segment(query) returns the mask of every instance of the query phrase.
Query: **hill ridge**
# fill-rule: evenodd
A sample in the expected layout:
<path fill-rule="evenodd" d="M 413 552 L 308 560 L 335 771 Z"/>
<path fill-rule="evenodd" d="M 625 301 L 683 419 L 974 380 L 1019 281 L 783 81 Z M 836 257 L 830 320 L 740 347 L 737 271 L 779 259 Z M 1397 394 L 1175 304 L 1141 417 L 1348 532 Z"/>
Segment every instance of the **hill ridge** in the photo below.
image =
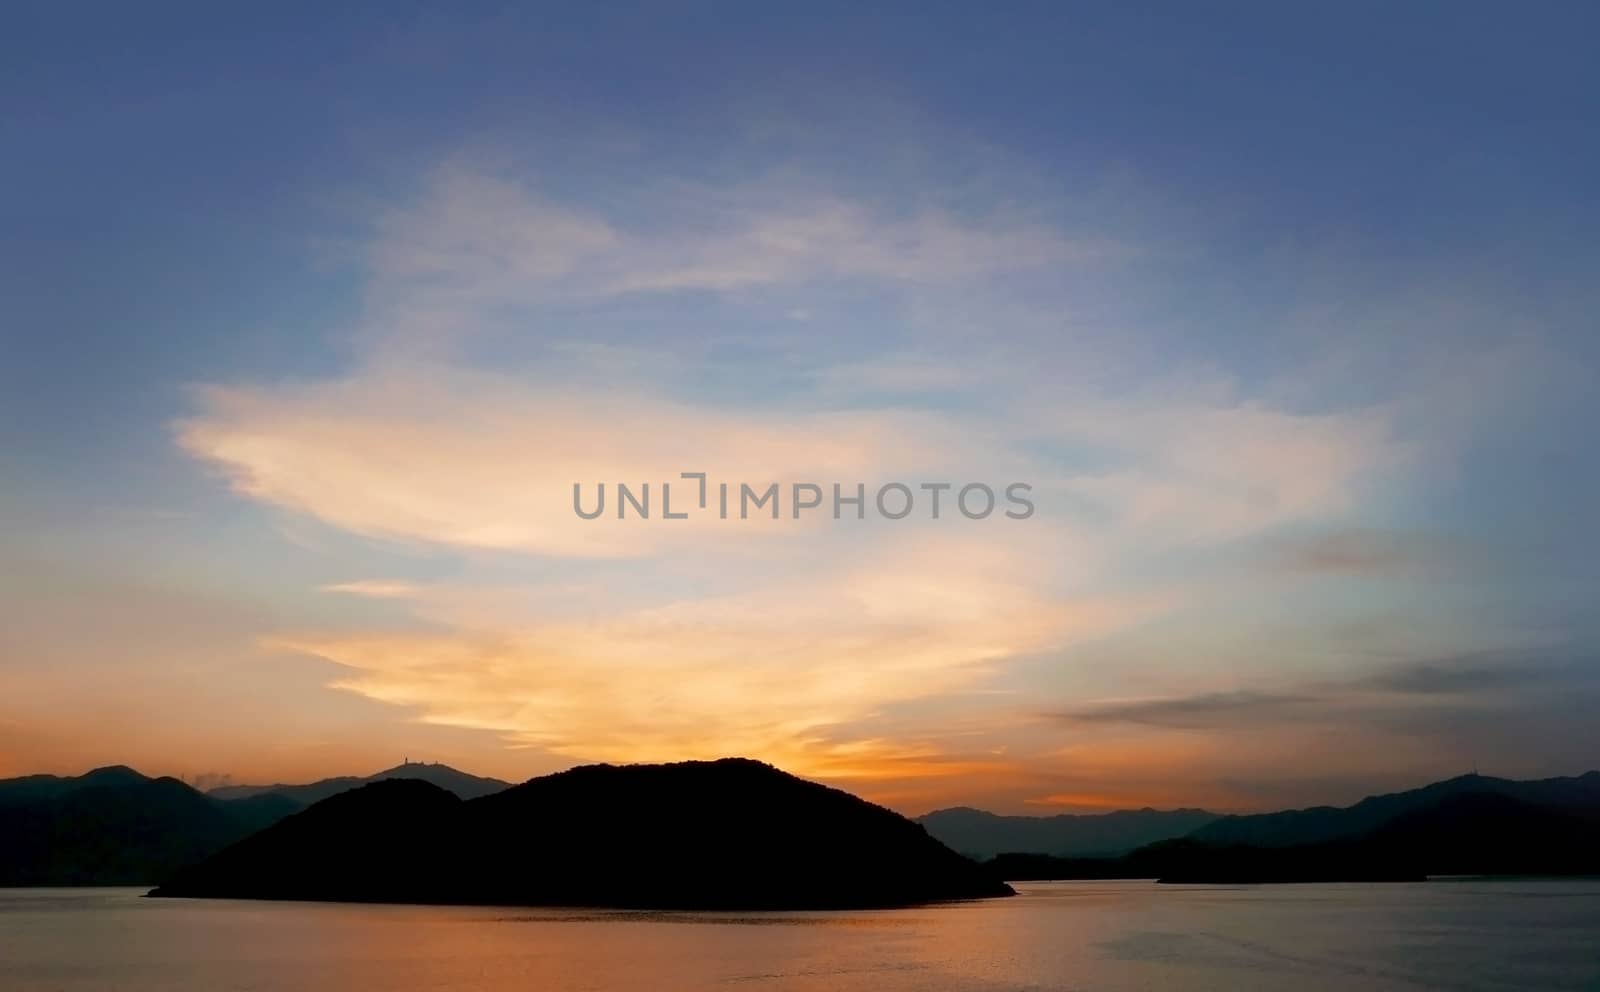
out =
<path fill-rule="evenodd" d="M 150 893 L 171 896 L 734 910 L 864 908 L 1012 894 L 1010 888 L 941 844 L 916 822 L 847 792 L 794 776 L 749 758 L 663 764 L 587 765 L 536 778 L 494 794 L 463 800 L 421 780 L 384 780 L 329 798 L 181 872 Z"/>

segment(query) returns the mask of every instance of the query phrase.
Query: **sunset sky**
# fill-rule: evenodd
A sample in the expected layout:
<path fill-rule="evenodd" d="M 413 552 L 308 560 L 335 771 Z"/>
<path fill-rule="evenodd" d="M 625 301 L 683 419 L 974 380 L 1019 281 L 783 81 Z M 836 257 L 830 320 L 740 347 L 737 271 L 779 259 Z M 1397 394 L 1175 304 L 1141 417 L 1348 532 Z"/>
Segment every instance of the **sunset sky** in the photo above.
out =
<path fill-rule="evenodd" d="M 912 813 L 954 803 L 1033 813 L 1152 805 L 1252 809 L 1342 801 L 1472 770 L 1524 778 L 1600 767 L 1600 454 L 1600 69 L 1594 4 L 1280 5 L 970 5 L 569 7 L 364 5 L 12 8 L 0 46 L 0 776 L 119 763 L 204 783 L 304 780 L 423 759 L 515 780 L 581 763 L 750 755 Z M 675 509 L 695 471 L 736 484 L 936 482 L 1032 485 L 1033 516 L 835 519 L 827 511 L 776 520 L 580 520 L 571 487 L 672 481 Z"/>

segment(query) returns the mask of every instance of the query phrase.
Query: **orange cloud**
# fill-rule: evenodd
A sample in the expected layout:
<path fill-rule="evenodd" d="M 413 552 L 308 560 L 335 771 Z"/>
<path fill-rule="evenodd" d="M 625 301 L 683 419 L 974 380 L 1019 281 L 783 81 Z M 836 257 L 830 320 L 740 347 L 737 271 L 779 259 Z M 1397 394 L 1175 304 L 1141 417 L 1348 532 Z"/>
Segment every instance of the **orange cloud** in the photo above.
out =
<path fill-rule="evenodd" d="M 425 722 L 493 731 L 512 743 L 589 760 L 628 761 L 741 754 L 764 758 L 795 770 L 839 777 L 872 776 L 891 765 L 897 774 L 959 774 L 935 752 L 865 737 L 842 736 L 839 728 L 868 720 L 883 706 L 939 696 L 973 684 L 1010 656 L 1112 631 L 1137 615 L 1133 607 L 1116 601 L 1047 599 L 1018 579 L 1023 559 L 987 545 L 981 554 L 956 542 L 902 549 L 886 559 L 733 594 L 650 606 L 605 608 L 585 619 L 461 616 L 469 623 L 435 634 L 307 635 L 273 645 L 334 661 L 350 671 L 334 685 L 382 702 L 414 708 Z M 447 598 L 432 602 L 433 620 L 449 624 L 454 613 Z"/>

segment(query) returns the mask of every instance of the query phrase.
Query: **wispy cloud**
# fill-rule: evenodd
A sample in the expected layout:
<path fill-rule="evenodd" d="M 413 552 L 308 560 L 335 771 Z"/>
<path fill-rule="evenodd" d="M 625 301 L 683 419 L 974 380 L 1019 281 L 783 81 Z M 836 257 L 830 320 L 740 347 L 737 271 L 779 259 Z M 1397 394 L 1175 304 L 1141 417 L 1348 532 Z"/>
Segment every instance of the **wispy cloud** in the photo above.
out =
<path fill-rule="evenodd" d="M 1443 695 L 1466 696 L 1477 694 L 1500 694 L 1510 690 L 1546 688 L 1553 683 L 1581 686 L 1585 672 L 1592 666 L 1577 663 L 1563 652 L 1557 652 L 1554 657 L 1502 652 L 1480 652 L 1453 656 L 1413 660 L 1388 667 L 1360 681 L 1359 685 L 1382 691 L 1425 696 Z M 1590 680 L 1600 681 L 1599 673 Z"/>
<path fill-rule="evenodd" d="M 808 579 L 766 584 L 750 592 L 681 600 L 647 608 L 597 602 L 589 619 L 459 616 L 446 598 L 425 604 L 434 620 L 458 623 L 439 634 L 306 635 L 274 646 L 314 654 L 350 669 L 335 685 L 387 703 L 417 708 L 424 720 L 493 731 L 509 741 L 586 759 L 633 760 L 748 753 L 779 759 L 796 768 L 858 774 L 863 757 L 888 752 L 869 737 L 842 736 L 838 728 L 869 716 L 884 705 L 945 694 L 971 684 L 998 662 L 1041 645 L 1098 636 L 1132 620 L 1128 605 L 1116 602 L 1049 600 L 1017 580 L 1017 558 L 934 546 Z"/>
<path fill-rule="evenodd" d="M 624 295 L 702 291 L 719 293 L 830 282 L 921 285 L 958 283 L 1000 274 L 1098 261 L 1126 251 L 1097 237 L 1071 238 L 1039 220 L 1010 211 L 975 217 L 936 203 L 892 212 L 833 195 L 785 189 L 763 181 L 742 188 L 674 183 L 654 197 L 628 201 L 645 215 L 617 219 L 593 207 L 554 202 L 529 183 L 458 163 L 439 169 L 418 199 L 379 214 L 372 243 L 363 252 L 370 280 L 369 311 L 374 346 L 408 348 L 482 332 L 489 311 L 564 302 L 591 302 Z"/>
<path fill-rule="evenodd" d="M 1069 721 L 1131 723 L 1170 727 L 1214 727 L 1220 722 L 1244 722 L 1265 711 L 1271 711 L 1273 719 L 1284 719 L 1283 712 L 1318 701 L 1313 697 L 1292 694 L 1238 690 L 1225 692 L 1211 692 L 1188 696 L 1102 702 L 1060 715 Z"/>
<path fill-rule="evenodd" d="M 339 593 L 373 599 L 412 599 L 420 593 L 418 587 L 410 583 L 390 580 L 358 580 L 349 582 L 328 584 L 320 587 L 321 591 Z"/>
<path fill-rule="evenodd" d="M 1420 658 L 1385 664 L 1364 675 L 1337 680 L 1304 679 L 1285 688 L 1265 689 L 1242 688 L 1163 697 L 1103 700 L 1051 716 L 1069 723 L 1135 724 L 1156 727 L 1215 730 L 1310 722 L 1351 724 L 1379 722 L 1392 728 L 1404 726 L 1407 720 L 1437 714 L 1459 706 L 1472 713 L 1481 713 L 1486 705 L 1495 708 L 1524 706 L 1532 695 L 1548 693 L 1554 689 L 1586 690 L 1600 685 L 1600 679 L 1589 673 L 1589 667 L 1561 654 L 1544 658 L 1500 652 L 1486 652 L 1446 657 Z"/>
<path fill-rule="evenodd" d="M 1438 574 L 1451 567 L 1465 568 L 1481 557 L 1462 540 L 1445 535 L 1355 528 L 1345 528 L 1308 534 L 1283 535 L 1265 544 L 1259 563 L 1265 569 L 1286 573 L 1314 576 L 1399 577 Z"/>
<path fill-rule="evenodd" d="M 703 472 L 732 485 L 806 482 L 853 487 L 898 479 L 940 478 L 963 468 L 981 482 L 992 465 L 1015 472 L 1019 459 L 996 458 L 967 428 L 937 413 L 865 410 L 788 414 L 719 409 L 640 394 L 598 402 L 594 393 L 519 383 L 511 377 L 434 367 L 369 372 L 341 381 L 287 387 L 214 389 L 202 394 L 203 412 L 178 426 L 178 441 L 187 451 L 220 467 L 242 495 L 311 515 L 355 533 L 461 547 L 586 556 L 634 555 L 732 536 L 748 540 L 752 530 L 781 531 L 794 517 L 725 521 L 708 512 L 682 521 L 661 521 L 662 484 L 675 483 L 679 513 L 698 497 L 698 483 L 681 479 L 681 472 Z M 617 519 L 615 486 L 652 486 L 657 499 L 654 523 Z M 612 489 L 611 512 L 595 520 L 581 519 L 573 509 L 573 485 L 582 485 L 592 506 L 600 482 Z"/>

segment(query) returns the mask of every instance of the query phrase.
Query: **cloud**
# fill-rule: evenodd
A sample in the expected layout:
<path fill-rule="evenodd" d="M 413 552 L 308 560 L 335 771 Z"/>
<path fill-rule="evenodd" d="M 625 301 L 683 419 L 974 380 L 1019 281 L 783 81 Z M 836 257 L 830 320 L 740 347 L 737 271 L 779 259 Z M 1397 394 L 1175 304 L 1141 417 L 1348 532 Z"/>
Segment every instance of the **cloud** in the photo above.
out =
<path fill-rule="evenodd" d="M 796 522 L 786 493 L 778 522 L 762 516 L 729 521 L 710 511 L 681 520 L 662 520 L 664 485 L 669 485 L 679 513 L 698 500 L 698 481 L 682 479 L 683 472 L 707 472 L 711 485 L 728 482 L 737 508 L 740 487 L 808 482 L 853 492 L 858 482 L 873 488 L 885 481 L 954 478 L 1003 486 L 1015 477 L 1018 460 L 998 457 L 961 425 L 935 413 L 867 410 L 790 414 L 715 409 L 642 394 L 602 397 L 578 390 L 528 385 L 504 376 L 434 366 L 369 372 L 345 380 L 275 388 L 215 388 L 201 393 L 202 411 L 176 427 L 179 445 L 221 469 L 236 493 L 308 515 L 357 534 L 457 547 L 582 556 L 635 556 L 685 544 L 751 539 L 752 533 L 791 534 L 831 515 L 831 503 Z M 653 520 L 617 519 L 616 484 L 654 490 Z M 585 520 L 574 511 L 573 485 L 581 486 L 589 508 L 602 482 L 613 492 L 606 515 Z"/>
<path fill-rule="evenodd" d="M 710 513 L 679 521 L 583 520 L 573 510 L 573 485 L 583 486 L 591 507 L 598 484 L 651 485 L 661 514 L 662 484 L 671 485 L 679 511 L 699 492 L 683 472 L 704 472 L 733 486 L 805 483 L 874 489 L 883 482 L 984 482 L 1000 490 L 1011 481 L 1029 481 L 1050 504 L 1045 514 L 1105 547 L 1135 537 L 1146 549 L 1229 540 L 1291 523 L 1332 517 L 1350 508 L 1366 482 L 1394 462 L 1381 424 L 1366 415 L 1306 417 L 1252 406 L 1208 406 L 1190 397 L 1173 397 L 1163 409 L 1094 395 L 1061 397 L 1047 413 L 1030 410 L 1025 424 L 1003 403 L 991 410 L 850 407 L 818 411 L 717 407 L 637 390 L 608 394 L 431 364 L 368 369 L 345 379 L 298 385 L 214 388 L 199 392 L 200 412 L 177 425 L 177 441 L 190 454 L 220 468 L 236 492 L 367 536 L 450 546 L 572 556 L 631 556 L 689 545 L 804 533 L 832 512 L 739 521 L 736 527 Z M 1113 470 L 1075 470 L 1039 453 L 1040 444 L 1095 445 L 1118 464 Z"/>
<path fill-rule="evenodd" d="M 413 599 L 419 594 L 419 588 L 410 583 L 397 581 L 375 580 L 360 580 L 350 582 L 329 584 L 319 587 L 321 591 L 338 593 L 374 599 Z"/>
<path fill-rule="evenodd" d="M 1133 700 L 1106 700 L 1051 715 L 1053 719 L 1080 724 L 1128 724 L 1170 728 L 1221 730 L 1308 723 L 1377 726 L 1401 733 L 1412 727 L 1422 734 L 1443 719 L 1479 720 L 1488 711 L 1526 709 L 1540 697 L 1600 688 L 1600 674 L 1591 663 L 1561 655 L 1541 659 L 1501 652 L 1482 653 L 1412 659 L 1386 664 L 1364 675 L 1334 680 L 1302 679 L 1298 685 L 1267 690 L 1245 688 Z"/>
<path fill-rule="evenodd" d="M 424 721 L 491 731 L 511 742 L 588 760 L 626 761 L 744 753 L 835 776 L 870 774 L 874 761 L 890 761 L 903 774 L 916 767 L 949 770 L 956 766 L 926 749 L 909 749 L 844 729 L 887 705 L 951 693 L 981 679 L 993 664 L 1041 645 L 1099 636 L 1134 619 L 1131 607 L 1118 601 L 1050 600 L 1017 579 L 1019 561 L 1013 554 L 940 546 L 905 549 L 886 560 L 726 595 L 687 598 L 649 607 L 599 601 L 582 621 L 560 614 L 528 619 L 524 611 L 463 614 L 445 597 L 423 603 L 442 632 L 309 635 L 275 641 L 273 647 L 320 656 L 349 670 L 333 684 L 372 699 L 416 709 Z"/>
<path fill-rule="evenodd" d="M 1265 545 L 1259 564 L 1269 571 L 1311 576 L 1412 577 L 1441 573 L 1449 567 L 1468 564 L 1469 552 L 1460 542 L 1442 535 L 1356 528 L 1347 528 L 1310 534 L 1285 535 L 1271 540 Z"/>
<path fill-rule="evenodd" d="M 1215 726 L 1221 723 L 1244 723 L 1265 712 L 1272 719 L 1282 719 L 1284 712 L 1318 702 L 1316 698 L 1304 695 L 1237 690 L 1224 692 L 1214 692 L 1188 696 L 1105 702 L 1060 714 L 1066 721 L 1091 723 L 1100 722 L 1147 724 L 1152 726 L 1190 728 Z"/>
<path fill-rule="evenodd" d="M 1311 672 L 1262 684 L 1133 699 L 1112 698 L 1036 715 L 1057 732 L 1041 731 L 1040 740 L 1065 739 L 1071 744 L 1018 757 L 1033 771 L 1027 792 L 1036 805 L 1097 805 L 1095 795 L 1121 796 L 1161 806 L 1165 797 L 1218 810 L 1272 808 L 1330 802 L 1353 802 L 1371 793 L 1412 787 L 1478 767 L 1483 773 L 1517 778 L 1570 774 L 1590 768 L 1600 737 L 1589 715 L 1600 701 L 1600 671 L 1589 660 L 1551 656 L 1542 661 L 1509 654 L 1419 658 L 1386 664 L 1366 674 L 1330 680 Z"/>
<path fill-rule="evenodd" d="M 1388 668 L 1361 681 L 1360 685 L 1383 691 L 1424 696 L 1441 695 L 1508 694 L 1516 690 L 1546 688 L 1553 682 L 1577 686 L 1585 672 L 1593 667 L 1576 664 L 1564 657 L 1544 660 L 1495 652 L 1483 652 L 1407 662 Z"/>
<path fill-rule="evenodd" d="M 785 189 L 765 180 L 738 187 L 675 183 L 654 196 L 627 197 L 628 218 L 614 218 L 593 207 L 554 202 L 526 182 L 456 162 L 435 172 L 418 199 L 379 213 L 363 257 L 369 280 L 369 345 L 402 351 L 481 333 L 488 312 L 561 303 L 592 304 L 619 296 L 687 292 L 725 293 L 841 282 L 919 286 L 962 284 L 999 274 L 1097 262 L 1126 252 L 1098 238 L 1070 239 L 1051 226 L 1015 211 L 976 216 L 934 203 L 890 212 L 835 195 Z"/>
<path fill-rule="evenodd" d="M 877 287 L 950 282 L 1036 269 L 1060 272 L 1097 256 L 1097 238 L 1075 238 L 1014 209 L 986 215 L 927 202 L 894 212 L 761 181 L 715 188 L 680 182 L 672 195 L 625 198 L 612 219 L 587 206 L 553 202 L 525 183 L 457 162 L 435 172 L 417 199 L 380 212 L 367 248 L 366 353 L 350 373 L 323 381 L 210 387 L 196 392 L 198 409 L 175 429 L 180 446 L 221 471 L 238 494 L 374 538 L 579 557 L 653 554 L 666 547 L 795 531 L 794 527 L 709 528 L 704 518 L 650 527 L 577 519 L 570 502 L 573 484 L 664 483 L 695 470 L 747 482 L 1001 481 L 1027 480 L 1072 502 L 1052 509 L 1077 551 L 1135 535 L 1141 544 L 1216 542 L 1349 511 L 1368 482 L 1398 461 L 1396 446 L 1380 411 L 1304 414 L 1249 400 L 1225 379 L 1170 376 L 1129 389 L 1114 381 L 1075 380 L 983 354 L 1003 335 L 934 353 L 898 350 L 887 327 L 880 347 L 837 355 L 847 335 L 808 329 L 787 354 L 742 362 L 718 347 L 711 372 L 678 354 L 678 342 L 599 340 L 527 310 L 624 294 L 696 289 L 715 293 L 847 278 Z M 485 334 L 499 335 L 493 372 L 445 346 Z M 753 398 L 708 401 L 707 384 L 748 377 Z M 796 382 L 761 384 L 760 377 L 785 361 L 805 370 Z M 1091 468 L 1052 455 L 1061 450 L 1093 450 L 1105 456 Z M 1006 298 L 968 286 L 968 298 Z"/>
<path fill-rule="evenodd" d="M 1095 444 L 1122 454 L 1123 465 L 1066 480 L 1066 488 L 1153 540 L 1223 541 L 1269 530 L 1281 524 L 1335 518 L 1355 508 L 1366 486 L 1397 464 L 1400 455 L 1380 411 L 1359 410 L 1335 414 L 1299 414 L 1225 396 L 1207 397 L 1203 393 L 1093 400 L 1062 409 L 1048 422 L 1059 438 Z"/>
<path fill-rule="evenodd" d="M 1014 314 L 1005 280 L 1100 263 L 1122 249 L 1067 234 L 1019 211 L 971 212 L 928 201 L 894 210 L 763 187 L 686 188 L 641 213 L 552 201 L 524 184 L 454 166 L 439 173 L 418 200 L 384 212 L 364 253 L 367 280 L 359 357 L 344 373 L 315 381 L 218 385 L 196 391 L 194 411 L 174 428 L 179 445 L 248 500 L 375 540 L 426 545 L 463 563 L 463 575 L 447 581 L 363 580 L 323 586 L 329 594 L 398 600 L 421 625 L 293 631 L 270 645 L 338 664 L 337 688 L 401 708 L 427 724 L 484 730 L 515 746 L 585 760 L 637 760 L 744 753 L 823 776 L 869 778 L 1019 774 L 1016 759 L 968 749 L 928 714 L 1008 697 L 983 692 L 1009 664 L 1116 634 L 1206 592 L 1203 585 L 1139 568 L 1299 524 L 1336 522 L 1405 457 L 1382 408 L 1309 412 L 1273 405 L 1221 375 L 1066 375 L 1049 363 L 1011 360 L 1002 326 L 915 348 L 917 314 L 943 292 Z M 1033 482 L 1039 510 L 1032 520 L 865 522 L 785 519 L 581 520 L 572 508 L 572 485 L 651 484 L 658 515 L 663 482 L 681 507 L 695 492 L 679 473 L 700 471 L 736 483 Z M 783 347 L 754 358 L 715 328 L 678 337 L 613 332 L 608 305 L 645 297 L 651 323 L 683 294 L 766 301 Z M 1195 697 L 1112 702 L 1067 713 L 1075 727 L 1180 726 L 1294 710 L 1313 701 L 1291 694 L 1221 692 Z M 867 301 L 868 330 L 840 327 L 813 309 L 797 323 L 792 290 L 828 286 Z M 530 576 L 525 586 L 476 582 L 469 565 L 487 555 Z M 1086 790 L 1055 780 L 1031 795 L 1078 795 Z M 896 308 L 901 292 L 920 294 L 918 308 Z"/>

